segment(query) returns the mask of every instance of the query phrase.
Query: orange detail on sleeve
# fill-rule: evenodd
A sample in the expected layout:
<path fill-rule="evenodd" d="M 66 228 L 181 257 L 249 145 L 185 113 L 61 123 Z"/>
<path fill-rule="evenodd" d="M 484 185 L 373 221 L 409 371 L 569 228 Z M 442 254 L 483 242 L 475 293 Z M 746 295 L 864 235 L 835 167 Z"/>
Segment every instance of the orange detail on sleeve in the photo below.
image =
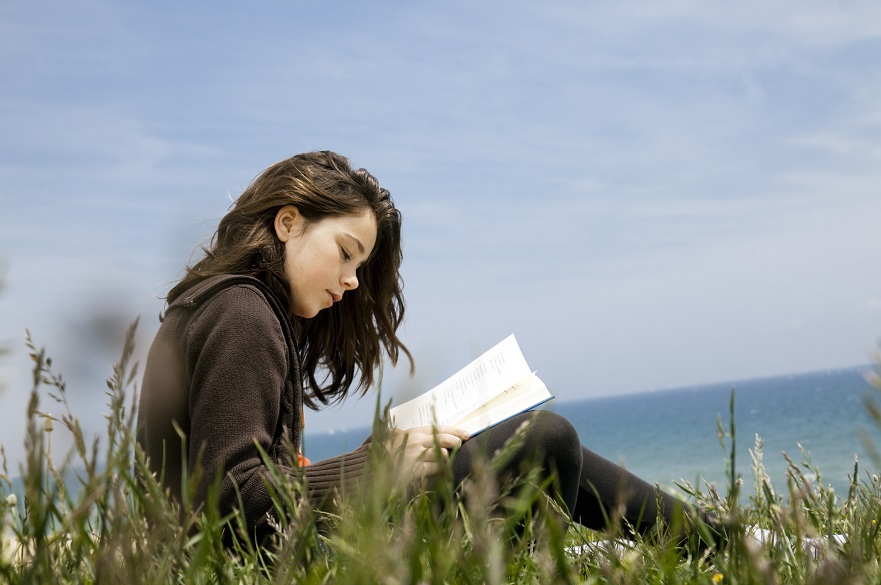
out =
<path fill-rule="evenodd" d="M 298 465 L 299 467 L 303 467 L 311 464 L 311 461 L 303 455 L 301 451 L 298 451 L 297 455 Z M 305 412 L 301 410 L 301 429 L 305 429 Z"/>

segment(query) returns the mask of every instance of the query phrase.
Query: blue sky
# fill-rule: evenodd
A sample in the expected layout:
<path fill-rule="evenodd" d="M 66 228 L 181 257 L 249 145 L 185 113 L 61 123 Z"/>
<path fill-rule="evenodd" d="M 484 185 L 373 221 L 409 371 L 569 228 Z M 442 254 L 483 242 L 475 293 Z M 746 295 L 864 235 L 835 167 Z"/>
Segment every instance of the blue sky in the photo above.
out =
<path fill-rule="evenodd" d="M 93 430 L 102 428 L 103 388 L 124 325 L 141 314 L 139 352 L 146 353 L 165 293 L 237 194 L 267 165 L 300 151 L 330 148 L 370 170 L 390 189 L 405 218 L 406 340 L 417 358 L 417 378 L 388 371 L 382 396 L 411 396 L 429 387 L 511 332 L 516 334 L 529 362 L 561 400 L 835 368 L 868 362 L 881 333 L 881 4 L 866 2 L 745 2 L 736 4 L 678 1 L 609 3 L 591 2 L 121 2 L 86 0 L 78 2 L 6 3 L 0 9 L 0 213 L 0 339 L 14 351 L 0 362 L 1 443 L 14 461 L 18 456 L 30 376 L 22 339 L 27 327 L 68 380 L 73 408 Z M 373 397 L 308 417 L 309 431 L 365 425 L 373 408 Z"/>

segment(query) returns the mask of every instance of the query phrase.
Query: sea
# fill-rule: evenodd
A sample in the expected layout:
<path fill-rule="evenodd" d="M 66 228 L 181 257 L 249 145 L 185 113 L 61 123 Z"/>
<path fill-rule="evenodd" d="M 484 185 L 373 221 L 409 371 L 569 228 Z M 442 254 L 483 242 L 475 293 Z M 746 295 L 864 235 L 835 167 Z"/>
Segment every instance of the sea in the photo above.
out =
<path fill-rule="evenodd" d="M 760 445 L 762 463 L 777 494 L 788 495 L 788 477 L 796 469 L 814 485 L 821 483 L 845 498 L 857 464 L 857 481 L 869 482 L 881 469 L 881 422 L 871 415 L 866 402 L 881 405 L 881 392 L 865 379 L 872 366 L 849 368 L 564 402 L 551 401 L 546 408 L 566 416 L 576 428 L 583 445 L 650 482 L 676 493 L 685 481 L 706 491 L 706 484 L 713 484 L 723 496 L 728 488 L 733 442 L 734 472 L 743 479 L 741 493 L 745 497 L 755 493 L 754 458 Z M 368 427 L 340 432 L 307 434 L 304 441 L 306 456 L 315 461 L 340 454 L 358 447 L 369 433 Z"/>

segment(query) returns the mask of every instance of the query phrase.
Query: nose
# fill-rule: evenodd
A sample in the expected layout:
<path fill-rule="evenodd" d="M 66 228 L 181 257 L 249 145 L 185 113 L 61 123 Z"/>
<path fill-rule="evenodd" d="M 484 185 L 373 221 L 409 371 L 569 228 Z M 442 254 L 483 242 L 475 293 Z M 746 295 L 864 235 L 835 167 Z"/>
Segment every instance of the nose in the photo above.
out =
<path fill-rule="evenodd" d="M 343 287 L 349 290 L 353 290 L 357 288 L 359 284 L 358 278 L 356 273 L 352 272 L 351 274 L 344 275 L 342 279 L 341 283 Z"/>

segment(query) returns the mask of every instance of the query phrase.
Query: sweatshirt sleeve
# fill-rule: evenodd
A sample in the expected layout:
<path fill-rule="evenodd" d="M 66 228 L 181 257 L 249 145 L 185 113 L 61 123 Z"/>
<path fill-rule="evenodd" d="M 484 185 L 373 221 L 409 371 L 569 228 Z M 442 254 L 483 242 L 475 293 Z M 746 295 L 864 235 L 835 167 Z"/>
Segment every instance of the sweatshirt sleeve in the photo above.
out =
<path fill-rule="evenodd" d="M 291 383 L 288 377 L 288 353 L 280 323 L 260 292 L 248 286 L 234 286 L 220 292 L 206 302 L 190 322 L 186 351 L 191 383 L 189 408 L 191 432 L 188 445 L 189 477 L 200 465 L 201 475 L 197 485 L 196 504 L 203 503 L 212 482 L 220 480 L 219 506 L 223 515 L 238 507 L 240 497 L 248 528 L 252 530 L 265 525 L 267 514 L 273 507 L 267 482 L 269 476 L 257 445 L 266 453 L 270 453 L 279 423 L 282 399 L 286 385 Z M 366 445 L 351 453 L 304 467 L 309 496 L 317 506 L 326 505 L 331 494 L 348 488 L 364 474 L 367 457 Z M 282 467 L 284 473 L 299 474 L 300 470 Z"/>

